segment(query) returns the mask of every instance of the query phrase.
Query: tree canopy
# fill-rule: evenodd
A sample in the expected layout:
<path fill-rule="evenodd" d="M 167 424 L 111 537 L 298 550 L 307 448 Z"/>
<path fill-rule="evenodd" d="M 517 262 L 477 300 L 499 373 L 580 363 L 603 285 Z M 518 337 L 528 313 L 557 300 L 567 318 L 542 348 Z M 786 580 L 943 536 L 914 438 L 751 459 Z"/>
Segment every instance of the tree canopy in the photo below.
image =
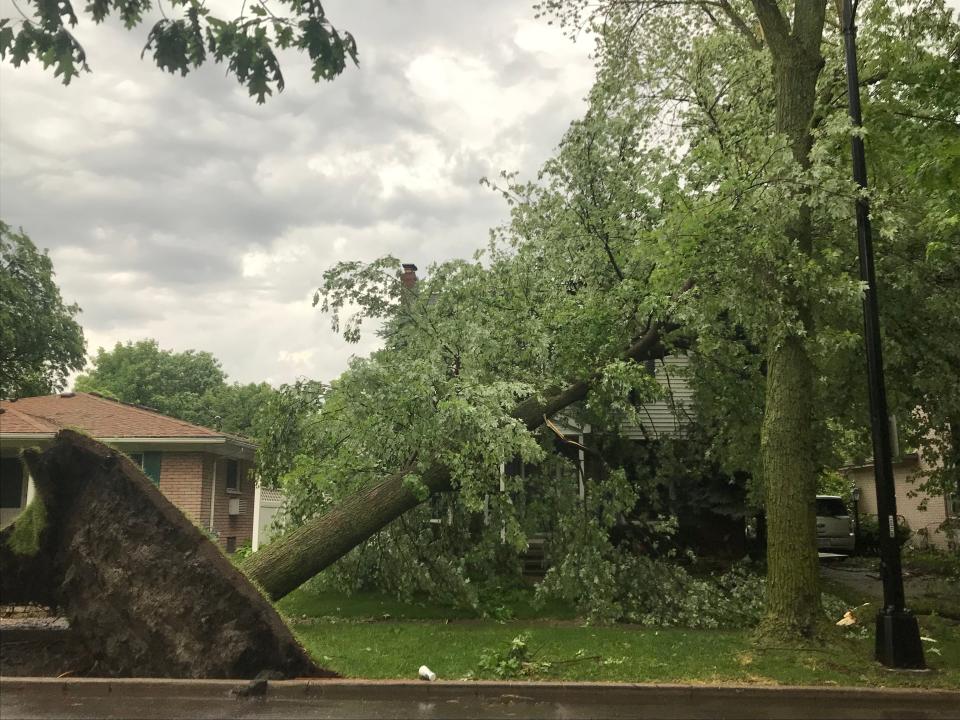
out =
<path fill-rule="evenodd" d="M 160 348 L 156 340 L 146 339 L 135 342 L 117 343 L 111 351 L 100 347 L 92 360 L 92 369 L 76 378 L 75 387 L 78 391 L 99 392 L 123 401 L 150 407 L 162 413 L 201 425 L 247 435 L 256 435 L 258 414 L 274 391 L 267 383 L 228 384 L 220 362 L 210 352 L 191 350 L 176 352 Z"/>
<path fill-rule="evenodd" d="M 75 319 L 81 310 L 76 304 L 65 305 L 54 279 L 53 265 L 46 251 L 39 251 L 28 236 L 0 221 L 0 398 L 12 398 L 50 393 L 62 389 L 70 373 L 82 369 L 85 363 L 85 342 L 82 328 Z"/>
<path fill-rule="evenodd" d="M 609 532 L 617 516 L 646 496 L 657 523 L 653 478 L 631 480 L 615 461 L 595 467 L 582 500 L 566 484 L 548 481 L 527 495 L 515 475 L 499 493 L 501 463 L 555 466 L 551 432 L 530 436 L 509 411 L 520 398 L 539 398 L 589 375 L 587 400 L 564 413 L 613 436 L 641 403 L 656 396 L 643 367 L 622 359 L 622 350 L 655 323 L 669 323 L 664 350 L 693 349 L 691 369 L 704 458 L 728 471 L 750 471 L 753 499 L 777 519 L 769 611 L 778 635 L 810 634 L 819 618 L 813 500 L 818 474 L 862 452 L 866 413 L 853 206 L 840 32 L 820 1 L 798 0 L 791 16 L 769 2 L 730 3 L 719 16 L 705 3 L 603 3 L 566 15 L 576 4 L 558 3 L 562 21 L 592 24 L 598 37 L 597 76 L 585 117 L 573 123 L 555 156 L 529 184 L 507 174 L 492 184 L 512 208 L 510 223 L 495 231 L 490 247 L 472 260 L 435 265 L 413 292 L 403 288 L 396 260 L 340 264 L 327 273 L 317 299 L 350 341 L 369 318 L 382 322 L 386 348 L 355 364 L 329 387 L 313 384 L 285 389 L 277 399 L 289 409 L 274 426 L 286 439 L 286 454 L 273 472 L 294 496 L 292 521 L 306 525 L 389 473 L 405 473 L 411 487 L 420 489 L 420 471 L 438 460 L 449 470 L 453 489 L 362 545 L 341 572 L 374 577 L 406 563 L 419 567 L 427 585 L 433 569 L 444 566 L 447 576 L 481 577 L 501 533 L 517 549 L 527 538 L 522 497 L 552 497 L 555 574 L 570 594 L 617 586 L 635 566 L 613 546 Z M 955 429 L 956 374 L 943 371 L 960 363 L 956 182 L 957 23 L 940 0 L 903 7 L 878 0 L 861 6 L 862 57 L 883 325 L 890 351 L 891 403 L 917 443 Z M 806 105 L 792 108 L 791 82 L 801 83 Z M 470 520 L 482 515 L 496 520 L 479 528 Z M 787 56 L 794 51 L 806 54 L 797 66 Z"/>
<path fill-rule="evenodd" d="M 276 51 L 291 48 L 306 53 L 310 60 L 314 82 L 333 79 L 344 70 L 348 61 L 357 62 L 357 47 L 352 34 L 334 29 L 319 0 L 257 0 L 240 4 L 238 16 L 232 18 L 216 16 L 203 0 L 167 0 L 167 11 L 160 0 L 155 4 L 149 0 L 92 0 L 78 12 L 99 25 L 112 14 L 118 16 L 128 31 L 152 19 L 141 56 L 150 54 L 159 69 L 183 75 L 209 61 L 226 64 L 228 70 L 261 104 L 274 90 L 282 92 L 285 82 Z M 68 85 L 80 72 L 90 72 L 87 53 L 72 31 L 78 24 L 78 13 L 70 1 L 24 0 L 25 12 L 14 2 L 20 16 L 0 19 L 0 57 L 8 58 L 16 68 L 34 58 Z"/>

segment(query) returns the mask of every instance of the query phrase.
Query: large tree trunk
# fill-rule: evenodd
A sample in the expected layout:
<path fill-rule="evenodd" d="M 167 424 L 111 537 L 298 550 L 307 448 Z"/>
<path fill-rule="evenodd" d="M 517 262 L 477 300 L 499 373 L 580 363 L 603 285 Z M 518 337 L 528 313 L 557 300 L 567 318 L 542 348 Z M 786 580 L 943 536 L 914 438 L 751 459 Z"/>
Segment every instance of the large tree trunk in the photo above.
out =
<path fill-rule="evenodd" d="M 769 353 L 765 411 L 762 430 L 761 450 L 766 487 L 767 543 L 767 586 L 765 632 L 774 637 L 808 637 L 815 629 L 820 607 L 819 572 L 815 533 L 816 468 L 814 460 L 815 444 L 812 407 L 813 377 L 810 360 L 800 338 L 788 338 Z"/>
<path fill-rule="evenodd" d="M 424 502 L 404 481 L 407 472 L 401 471 L 370 487 L 351 495 L 334 508 L 310 520 L 250 556 L 243 566 L 243 571 L 273 599 L 281 598 L 330 565 L 404 513 Z M 512 415 L 532 430 L 542 424 L 545 418 L 584 398 L 590 387 L 590 379 L 574 383 L 544 400 L 528 399 L 514 408 Z M 625 359 L 639 361 L 664 355 L 664 349 L 660 343 L 661 326 L 654 326 L 623 355 Z M 432 494 L 452 490 L 449 473 L 445 467 L 433 464 L 420 478 Z"/>
<path fill-rule="evenodd" d="M 814 457 L 817 428 L 813 403 L 814 367 L 802 336 L 778 332 L 771 334 L 767 351 L 768 371 L 761 447 L 767 516 L 768 542 L 768 579 L 764 630 L 769 636 L 794 638 L 813 635 L 820 612 L 819 573 L 815 529 L 816 466 Z M 810 166 L 809 154 L 812 146 L 811 124 L 815 109 L 817 80 L 824 62 L 820 53 L 826 5 L 825 0 L 796 0 L 792 27 L 774 0 L 753 0 L 773 61 L 777 108 L 776 129 L 789 139 L 794 160 L 804 169 Z M 787 239 L 808 256 L 813 252 L 813 231 L 809 206 L 801 204 L 787 232 Z M 783 289 L 788 315 L 795 312 L 805 329 L 806 338 L 812 337 L 814 330 L 809 308 L 801 290 L 793 291 L 790 285 Z"/>

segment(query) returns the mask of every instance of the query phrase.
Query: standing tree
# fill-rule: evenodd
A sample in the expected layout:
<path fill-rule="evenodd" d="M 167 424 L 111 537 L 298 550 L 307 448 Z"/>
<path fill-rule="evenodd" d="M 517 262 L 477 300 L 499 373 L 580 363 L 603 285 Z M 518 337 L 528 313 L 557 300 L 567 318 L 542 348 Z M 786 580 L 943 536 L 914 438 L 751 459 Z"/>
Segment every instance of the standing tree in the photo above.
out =
<path fill-rule="evenodd" d="M 191 350 L 179 353 L 161 349 L 156 340 L 146 339 L 135 342 L 129 341 L 124 345 L 118 342 L 110 352 L 100 347 L 92 360 L 92 370 L 76 378 L 75 389 L 87 392 L 100 392 L 126 402 L 152 407 L 160 412 L 184 419 L 197 412 L 201 398 L 205 392 L 223 385 L 226 377 L 217 359 L 210 353 Z"/>
<path fill-rule="evenodd" d="M 210 59 L 227 65 L 227 70 L 261 103 L 275 90 L 282 91 L 285 83 L 276 51 L 291 48 L 306 52 L 310 59 L 314 81 L 331 80 L 343 71 L 348 59 L 357 62 L 357 46 L 350 32 L 338 32 L 329 22 L 320 0 L 262 0 L 240 4 L 239 15 L 233 19 L 215 16 L 202 0 L 168 0 L 169 13 L 163 9 L 162 0 L 157 0 L 156 8 L 159 12 L 148 34 L 141 56 L 151 53 L 157 66 L 166 71 L 183 75 Z M 66 85 L 82 71 L 90 72 L 86 51 L 71 30 L 78 24 L 78 15 L 70 1 L 24 0 L 29 14 L 13 3 L 20 16 L 0 19 L 0 57 L 9 58 L 15 68 L 35 57 L 45 68 L 54 67 L 54 73 Z M 112 13 L 120 17 L 128 30 L 141 25 L 155 7 L 151 0 L 92 0 L 80 13 L 101 24 Z"/>
<path fill-rule="evenodd" d="M 819 467 L 830 462 L 831 423 L 856 421 L 843 405 L 858 377 L 859 286 L 854 269 L 846 143 L 847 135 L 838 32 L 824 36 L 825 5 L 799 0 L 789 22 L 776 4 L 759 3 L 750 22 L 741 2 L 714 17 L 710 3 L 615 3 L 604 19 L 598 79 L 587 118 L 571 127 L 558 161 L 549 163 L 540 187 L 512 186 L 504 190 L 515 211 L 507 241 L 517 265 L 504 264 L 477 283 L 476 302 L 454 316 L 463 330 L 437 334 L 435 317 L 408 320 L 436 337 L 427 359 L 437 368 L 408 377 L 409 388 L 448 367 L 461 379 L 475 352 L 490 358 L 476 380 L 520 378 L 536 398 L 550 398 L 549 388 L 581 377 L 563 397 L 581 400 L 611 370 L 620 343 L 672 316 L 697 337 L 700 379 L 721 383 L 711 409 L 723 442 L 739 446 L 739 458 L 761 455 L 755 467 L 771 518 L 770 578 L 767 631 L 774 635 L 809 636 L 820 618 L 812 503 Z M 446 434 L 447 447 L 424 447 L 410 455 L 413 466 L 375 463 L 385 443 L 364 452 L 366 484 L 333 503 L 247 565 L 271 595 L 281 595 L 423 500 L 424 491 L 443 491 L 464 465 L 461 450 L 449 449 L 457 435 Z M 876 109 L 890 117 L 921 116 L 882 127 L 887 150 L 906 125 L 920 138 L 926 124 L 948 117 L 955 92 L 955 24 L 940 1 L 923 4 L 909 20 L 882 2 L 873 3 L 863 26 L 879 39 L 869 50 Z M 909 277 L 909 302 L 893 311 L 924 322 L 921 332 L 932 331 L 919 289 L 925 277 L 936 280 L 938 306 L 954 307 L 956 248 L 949 191 L 887 175 L 874 187 L 889 196 L 875 206 L 885 248 L 904 257 L 907 269 L 881 264 L 881 281 L 894 285 Z M 406 312 L 399 284 L 379 267 L 349 266 L 327 277 L 328 309 L 359 303 L 373 316 Z M 901 367 L 926 367 L 923 393 L 932 398 L 953 380 L 931 370 L 955 359 L 959 343 L 945 343 L 930 363 L 903 321 L 897 325 L 906 353 Z M 421 395 L 397 394 L 420 413 L 444 404 L 433 388 Z M 924 140 L 932 158 L 953 146 L 949 124 Z M 697 283 L 680 307 L 668 312 L 665 300 L 684 277 Z M 922 233 L 898 231 L 920 206 L 933 210 Z M 349 483 L 357 467 L 329 465 L 329 477 Z M 403 426 L 385 424 L 382 436 L 398 444 Z M 428 310 L 447 298 L 447 290 L 424 297 Z M 918 76 L 886 68 L 926 67 Z M 910 391 L 900 407 L 920 399 Z M 330 444 L 354 442 L 346 433 Z M 464 403 L 477 393 L 453 395 Z M 759 34 L 760 16 L 771 31 Z M 829 52 L 820 60 L 821 38 Z M 644 28 L 643 44 L 632 33 Z"/>
<path fill-rule="evenodd" d="M 599 33 L 600 82 L 613 91 L 598 112 L 614 121 L 634 124 L 647 143 L 662 145 L 667 156 L 656 196 L 666 199 L 663 228 L 664 268 L 696 280 L 702 301 L 689 318 L 697 327 L 703 364 L 742 359 L 718 331 L 727 326 L 749 351 L 762 359 L 763 393 L 757 431 L 760 461 L 754 469 L 761 479 L 769 533 L 766 631 L 772 636 L 809 636 L 817 630 L 819 598 L 813 503 L 818 471 L 829 459 L 830 427 L 855 415 L 833 396 L 865 398 L 857 337 L 860 321 L 850 199 L 856 191 L 848 182 L 844 146 L 848 129 L 839 27 L 828 19 L 826 0 L 647 1 L 590 3 L 554 0 L 540 8 L 576 28 L 590 23 Z M 957 342 L 947 342 L 928 354 L 916 348 L 917 330 L 940 333 L 942 327 L 925 321 L 933 307 L 916 291 L 921 277 L 929 278 L 935 307 L 953 306 L 957 295 L 954 193 L 941 182 L 933 191 L 930 164 L 948 169 L 956 152 L 956 23 L 942 2 L 935 0 L 901 8 L 898 3 L 871 2 L 865 10 L 863 37 L 874 38 L 866 51 L 867 126 L 882 131 L 880 149 L 889 165 L 876 185 L 875 211 L 885 250 L 911 267 L 880 259 L 881 282 L 890 284 L 906 302 L 887 311 L 890 317 L 910 316 L 911 332 L 902 317 L 896 332 L 909 346 L 900 369 L 948 366 L 957 359 Z M 941 431 L 952 404 L 951 380 L 924 372 L 920 384 L 903 371 L 906 412 L 928 403 L 938 410 Z M 720 382 L 718 423 L 727 436 L 744 435 L 729 419 L 757 417 L 742 410 L 727 368 L 709 370 Z M 926 151 L 909 175 L 896 137 L 907 135 Z M 908 223 L 922 222 L 930 236 L 910 231 Z"/>
<path fill-rule="evenodd" d="M 82 329 L 75 319 L 81 309 L 75 304 L 65 305 L 55 282 L 52 262 L 45 251 L 41 253 L 25 233 L 15 231 L 0 220 L 0 399 L 49 393 L 62 388 L 70 372 L 80 370 L 84 365 L 85 342 Z"/>
<path fill-rule="evenodd" d="M 765 396 L 760 437 L 760 455 L 768 528 L 768 574 L 766 631 L 775 636 L 810 636 L 819 618 L 819 577 L 814 525 L 819 425 L 815 405 L 815 369 L 808 340 L 815 337 L 808 269 L 817 262 L 813 207 L 819 200 L 809 180 L 818 80 L 825 61 L 821 54 L 826 0 L 796 0 L 782 8 L 775 0 L 753 0 L 751 18 L 743 3 L 607 3 L 600 10 L 613 26 L 616 42 L 605 45 L 607 53 L 637 53 L 651 93 L 658 101 L 681 100 L 671 106 L 688 124 L 682 140 L 694 142 L 689 152 L 680 151 L 682 173 L 696 182 L 686 194 L 699 213 L 678 208 L 676 228 L 694 235 L 686 247 L 693 267 L 709 247 L 713 281 L 741 324 L 749 316 L 766 368 Z M 752 183 L 771 187 L 779 207 L 758 200 Z M 583 7 L 575 2 L 572 10 L 559 3 L 562 18 L 579 22 Z M 656 70 L 669 67 L 678 73 L 657 81 Z M 720 243 L 738 243 L 747 252 L 732 252 Z M 757 304 L 762 311 L 752 310 L 743 303 Z M 745 123 L 736 128 L 727 124 L 731 120 Z"/>
<path fill-rule="evenodd" d="M 234 382 L 221 385 L 207 390 L 200 399 L 199 410 L 190 421 L 203 425 L 242 435 L 259 440 L 263 435 L 262 423 L 264 410 L 277 391 L 267 382 L 242 384 Z"/>
<path fill-rule="evenodd" d="M 156 340 L 146 339 L 137 342 L 117 343 L 111 351 L 99 348 L 90 371 L 77 377 L 75 387 L 78 391 L 99 392 L 123 401 L 150 407 L 160 412 L 191 422 L 231 432 L 255 436 L 258 414 L 274 392 L 268 384 L 228 384 L 220 363 L 210 352 L 191 350 L 180 352 L 161 349 Z"/>

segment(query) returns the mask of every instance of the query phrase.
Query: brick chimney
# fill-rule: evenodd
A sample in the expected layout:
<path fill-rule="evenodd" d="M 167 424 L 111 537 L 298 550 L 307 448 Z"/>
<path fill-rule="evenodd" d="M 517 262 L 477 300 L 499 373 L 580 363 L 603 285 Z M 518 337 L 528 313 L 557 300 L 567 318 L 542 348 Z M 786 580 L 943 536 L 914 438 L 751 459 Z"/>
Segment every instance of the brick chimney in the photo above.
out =
<path fill-rule="evenodd" d="M 402 287 L 407 290 L 412 290 L 416 285 L 418 280 L 416 275 L 417 267 L 415 264 L 409 263 L 403 263 L 400 279 Z"/>

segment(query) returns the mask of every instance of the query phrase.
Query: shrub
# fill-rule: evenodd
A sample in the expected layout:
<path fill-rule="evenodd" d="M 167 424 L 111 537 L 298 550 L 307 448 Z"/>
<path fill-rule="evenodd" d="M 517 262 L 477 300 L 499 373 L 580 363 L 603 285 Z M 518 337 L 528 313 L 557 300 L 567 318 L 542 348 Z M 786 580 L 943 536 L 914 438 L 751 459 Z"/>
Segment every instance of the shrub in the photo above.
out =
<path fill-rule="evenodd" d="M 858 554 L 875 556 L 880 554 L 880 531 L 877 515 L 861 515 L 858 543 Z M 898 520 L 895 534 L 899 546 L 902 547 L 910 538 L 912 533 L 909 524 L 902 516 L 898 516 Z"/>
<path fill-rule="evenodd" d="M 234 553 L 229 556 L 234 563 L 239 565 L 241 563 L 248 557 L 253 554 L 252 544 L 248 542 L 237 547 Z"/>
<path fill-rule="evenodd" d="M 680 626 L 695 628 L 746 627 L 756 625 L 762 615 L 765 586 L 764 579 L 749 562 L 739 563 L 723 575 L 694 576 L 675 560 L 669 561 L 618 552 L 608 559 L 592 553 L 588 561 L 572 563 L 570 555 L 558 566 L 550 570 L 538 590 L 540 597 L 554 597 L 574 604 L 592 622 L 628 622 L 657 627 Z"/>
<path fill-rule="evenodd" d="M 931 548 L 921 550 L 910 548 L 904 554 L 904 563 L 909 565 L 910 569 L 917 572 L 939 576 L 951 579 L 960 580 L 960 553 L 955 552 L 947 552 Z"/>

